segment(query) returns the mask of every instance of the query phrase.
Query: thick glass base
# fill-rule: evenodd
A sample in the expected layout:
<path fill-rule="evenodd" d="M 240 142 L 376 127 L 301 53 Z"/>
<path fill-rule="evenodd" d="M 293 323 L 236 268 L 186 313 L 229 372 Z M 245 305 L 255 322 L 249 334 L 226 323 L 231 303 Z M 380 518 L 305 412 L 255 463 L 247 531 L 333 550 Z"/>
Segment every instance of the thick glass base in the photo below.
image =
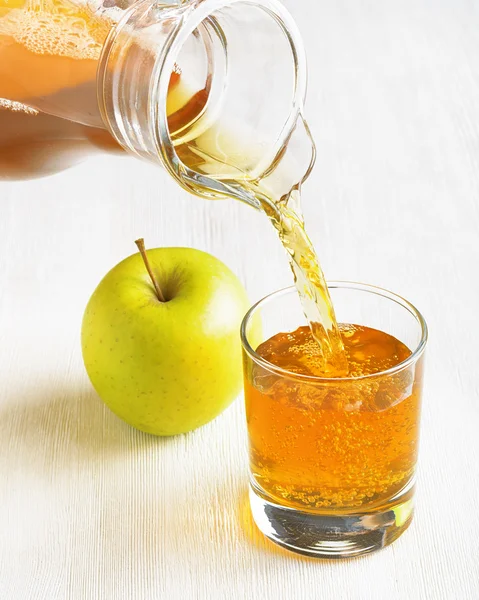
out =
<path fill-rule="evenodd" d="M 404 532 L 411 522 L 413 514 L 413 503 L 410 493 L 385 510 L 350 514 L 331 515 L 306 512 L 282 506 L 267 499 L 250 486 L 250 503 L 254 521 L 263 534 L 277 544 L 293 552 L 312 557 L 333 559 L 357 557 L 380 549 L 390 544 Z"/>

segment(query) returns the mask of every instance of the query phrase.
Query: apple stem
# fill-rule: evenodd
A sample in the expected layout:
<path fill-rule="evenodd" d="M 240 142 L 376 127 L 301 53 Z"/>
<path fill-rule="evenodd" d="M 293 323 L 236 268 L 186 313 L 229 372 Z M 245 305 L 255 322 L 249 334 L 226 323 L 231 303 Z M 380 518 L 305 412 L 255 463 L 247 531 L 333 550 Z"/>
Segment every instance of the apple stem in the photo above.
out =
<path fill-rule="evenodd" d="M 149 262 L 147 255 L 143 238 L 138 238 L 135 242 L 143 259 L 145 266 L 153 284 L 156 294 L 160 302 L 166 302 L 166 299 L 154 275 Z"/>

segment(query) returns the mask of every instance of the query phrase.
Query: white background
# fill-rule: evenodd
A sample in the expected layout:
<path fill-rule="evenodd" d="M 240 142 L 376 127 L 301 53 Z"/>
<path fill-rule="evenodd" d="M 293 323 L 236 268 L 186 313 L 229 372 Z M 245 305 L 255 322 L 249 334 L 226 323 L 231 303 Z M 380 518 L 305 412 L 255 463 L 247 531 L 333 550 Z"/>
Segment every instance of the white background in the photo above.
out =
<path fill-rule="evenodd" d="M 416 517 L 411 528 L 392 546 L 372 556 L 344 562 L 320 562 L 291 555 L 264 540 L 253 525 L 247 508 L 245 430 L 241 398 L 218 419 L 192 434 L 161 440 L 132 430 L 109 412 L 91 389 L 83 368 L 78 342 L 82 311 L 96 284 L 112 266 L 135 250 L 133 239 L 144 235 L 149 246 L 186 245 L 209 251 L 227 263 L 242 278 L 252 301 L 291 282 L 284 254 L 265 217 L 233 201 L 211 203 L 186 195 L 160 170 L 132 159 L 96 157 L 76 168 L 44 180 L 0 184 L 0 599 L 5 600 L 176 599 L 249 598 L 263 600 L 283 598 L 326 599 L 473 599 L 479 597 L 478 439 L 479 187 L 479 5 L 473 0 L 305 0 L 288 4 L 304 36 L 309 58 L 310 76 L 307 115 L 318 145 L 317 166 L 305 189 L 305 215 L 328 277 L 363 281 L 387 287 L 409 298 L 425 315 L 430 325 Z"/>

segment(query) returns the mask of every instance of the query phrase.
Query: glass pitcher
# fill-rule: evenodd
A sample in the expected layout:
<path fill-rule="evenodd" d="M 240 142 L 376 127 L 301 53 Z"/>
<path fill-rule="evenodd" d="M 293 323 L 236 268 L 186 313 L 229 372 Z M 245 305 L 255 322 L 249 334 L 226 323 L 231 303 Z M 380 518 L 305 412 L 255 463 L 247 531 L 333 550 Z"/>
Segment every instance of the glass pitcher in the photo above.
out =
<path fill-rule="evenodd" d="M 253 204 L 258 201 L 237 182 L 270 179 L 277 195 L 296 182 L 285 179 L 276 165 L 285 163 L 284 156 L 293 153 L 303 175 L 308 172 L 314 158 L 312 142 L 294 145 L 308 133 L 301 116 L 306 87 L 306 68 L 303 44 L 296 25 L 284 7 L 275 0 L 193 0 L 189 2 L 158 3 L 147 0 L 0 0 L 0 177 L 34 176 L 59 170 L 98 148 L 115 151 L 121 149 L 160 164 L 187 190 L 211 198 L 232 196 Z"/>

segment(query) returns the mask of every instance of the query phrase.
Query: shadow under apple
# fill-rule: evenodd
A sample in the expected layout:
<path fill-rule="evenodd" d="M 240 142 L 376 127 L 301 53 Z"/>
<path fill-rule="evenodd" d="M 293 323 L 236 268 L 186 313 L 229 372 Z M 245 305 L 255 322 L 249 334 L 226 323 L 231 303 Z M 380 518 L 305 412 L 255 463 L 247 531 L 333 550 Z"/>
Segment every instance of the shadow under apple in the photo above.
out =
<path fill-rule="evenodd" d="M 170 442 L 172 438 L 161 438 L 141 432 L 129 426 L 110 411 L 87 382 L 81 382 L 67 390 L 59 390 L 52 387 L 43 387 L 27 389 L 9 390 L 0 406 L 0 455 L 10 463 L 10 470 L 16 469 L 36 472 L 37 477 L 42 474 L 50 477 L 54 472 L 74 468 L 78 464 L 130 454 L 140 447 L 144 448 L 157 447 Z"/>

